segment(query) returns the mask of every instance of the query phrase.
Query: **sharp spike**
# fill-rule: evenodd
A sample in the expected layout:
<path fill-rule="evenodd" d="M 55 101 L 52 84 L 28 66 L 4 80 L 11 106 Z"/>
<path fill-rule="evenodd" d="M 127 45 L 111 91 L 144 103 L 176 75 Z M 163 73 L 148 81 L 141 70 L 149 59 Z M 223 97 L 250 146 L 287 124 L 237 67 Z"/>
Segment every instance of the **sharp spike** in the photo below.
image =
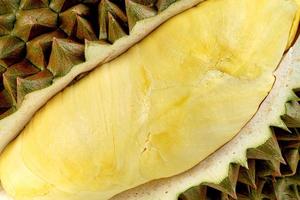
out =
<path fill-rule="evenodd" d="M 109 0 L 101 0 L 104 2 L 106 9 L 106 14 L 110 13 L 121 20 L 121 21 L 126 22 L 128 21 L 126 14 L 115 4 L 113 3 Z"/>
<path fill-rule="evenodd" d="M 295 129 L 291 129 L 292 131 L 290 132 L 285 131 L 281 129 L 278 128 L 273 130 L 275 130 L 276 137 L 278 141 L 300 141 L 300 134 L 298 134 L 294 131 L 292 130 L 297 130 Z"/>
<path fill-rule="evenodd" d="M 84 60 L 84 45 L 77 43 L 67 39 L 61 39 L 53 38 L 52 49 L 51 55 L 50 56 L 49 63 L 47 68 L 52 72 L 55 77 L 64 75 L 71 70 L 71 68 L 75 65 L 83 62 Z"/>
<path fill-rule="evenodd" d="M 53 76 L 48 70 L 44 70 L 33 75 L 25 78 L 19 77 L 17 79 L 17 105 L 20 106 L 26 94 L 30 93 L 34 91 L 39 90 L 48 86 L 51 85 L 53 77 Z"/>
<path fill-rule="evenodd" d="M 100 28 L 99 36 L 100 41 L 101 39 L 106 40 L 108 38 L 107 23 L 108 25 L 107 20 L 107 18 L 106 9 L 103 2 L 105 1 L 101 1 L 101 4 L 100 2 L 98 10 L 99 16 L 98 14 L 99 18 L 99 30 Z"/>
<path fill-rule="evenodd" d="M 25 52 L 25 43 L 21 40 L 15 37 L 11 36 L 5 36 L 0 38 L 0 64 L 6 67 L 7 67 L 15 63 L 19 62 Z"/>
<path fill-rule="evenodd" d="M 286 132 L 291 132 L 287 125 L 285 123 L 280 117 L 277 122 L 277 123 L 272 125 L 272 128 L 277 127 L 282 129 L 283 130 L 288 131 Z"/>
<path fill-rule="evenodd" d="M 37 73 L 39 70 L 26 60 L 25 60 L 21 62 L 14 65 L 13 65 L 7 69 L 5 73 L 3 73 L 3 83 L 6 90 L 10 96 L 13 101 L 13 105 L 16 105 L 17 101 L 17 77 L 25 77 Z"/>
<path fill-rule="evenodd" d="M 113 15 L 109 13 L 108 16 L 108 40 L 112 43 L 113 43 L 120 38 L 121 38 L 126 35 L 126 34 L 120 25 L 113 16 Z"/>
<path fill-rule="evenodd" d="M 127 22 L 127 17 L 121 9 L 116 5 L 112 3 L 108 0 L 102 0 L 99 5 L 98 9 L 99 17 L 99 25 L 100 29 L 99 38 L 101 40 L 105 39 L 104 40 L 108 39 L 109 30 L 108 29 L 108 22 L 109 18 L 108 14 L 110 13 L 114 18 L 118 18 L 122 23 L 126 24 Z"/>
<path fill-rule="evenodd" d="M 300 106 L 298 102 L 296 101 L 293 101 L 286 103 L 286 114 L 282 116 L 282 118 L 287 126 L 293 128 L 299 128 L 300 126 Z"/>
<path fill-rule="evenodd" d="M 79 16 L 77 16 L 77 26 L 76 37 L 82 41 L 87 40 L 93 41 L 97 40 L 97 38 L 92 26 L 89 21 Z"/>
<path fill-rule="evenodd" d="M 126 11 L 128 19 L 129 29 L 129 30 L 133 30 L 132 29 L 137 22 L 143 19 L 151 17 L 156 15 L 157 14 L 156 10 L 144 5 L 136 3 L 135 2 L 130 0 L 126 0 Z"/>
<path fill-rule="evenodd" d="M 33 64 L 37 67 L 42 70 L 46 68 L 47 66 L 51 50 L 52 42 L 54 37 L 57 38 L 64 38 L 66 37 L 64 33 L 60 31 L 54 31 L 54 32 L 46 34 L 44 34 L 27 43 L 27 53 L 26 58 Z M 38 55 L 40 56 L 35 56 Z"/>
<path fill-rule="evenodd" d="M 221 182 L 219 184 L 205 183 L 203 184 L 216 189 L 231 196 L 232 198 L 237 199 L 236 193 L 235 190 L 238 177 L 239 169 L 240 168 L 239 165 L 235 164 L 230 164 L 229 168 L 228 177 L 227 177 Z"/>
<path fill-rule="evenodd" d="M 59 15 L 60 21 L 61 23 L 60 28 L 69 36 L 70 36 L 77 31 L 75 31 L 76 28 L 78 16 L 87 16 L 90 14 L 90 10 L 89 7 L 88 7 L 83 4 L 80 4 L 70 8 Z"/>
<path fill-rule="evenodd" d="M 286 163 L 285 162 L 282 156 L 280 148 L 278 144 L 277 140 L 273 134 L 264 144 L 256 148 L 252 148 L 247 150 L 247 157 L 251 159 L 271 160 L 276 160 L 282 163 Z"/>
<path fill-rule="evenodd" d="M 289 149 L 285 149 L 284 152 L 284 156 L 287 163 L 287 165 L 284 165 L 282 168 L 282 172 L 284 176 L 292 176 L 296 174 L 299 160 L 300 160 L 299 153 L 299 147 L 297 148 Z"/>
<path fill-rule="evenodd" d="M 253 188 L 256 188 L 255 181 L 255 160 L 249 159 L 248 162 L 248 169 L 247 169 L 243 167 L 240 168 L 240 171 L 238 179 L 239 182 L 249 185 Z"/>
<path fill-rule="evenodd" d="M 56 13 L 47 8 L 42 8 L 40 9 L 35 9 L 23 11 L 18 12 L 17 19 L 13 32 L 13 34 L 25 41 L 31 40 L 33 38 L 39 35 L 56 29 L 57 22 L 57 18 L 58 18 Z"/>

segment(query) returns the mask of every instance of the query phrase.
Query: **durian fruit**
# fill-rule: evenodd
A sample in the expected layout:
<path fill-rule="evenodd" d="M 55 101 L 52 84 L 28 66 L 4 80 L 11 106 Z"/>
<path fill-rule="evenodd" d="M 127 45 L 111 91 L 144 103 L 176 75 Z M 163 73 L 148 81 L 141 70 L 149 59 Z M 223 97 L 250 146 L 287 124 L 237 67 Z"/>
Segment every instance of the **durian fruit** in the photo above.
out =
<path fill-rule="evenodd" d="M 137 31 L 132 30 L 138 22 L 147 18 L 155 16 L 162 12 L 174 2 L 169 0 L 155 1 L 128 0 L 124 1 L 112 0 L 0 0 L 0 108 L 0 132 L 3 137 L 0 143 L 0 150 L 21 131 L 36 111 L 54 95 L 86 72 L 94 68 L 100 63 L 105 62 L 112 57 L 119 55 L 151 31 L 168 17 L 165 13 L 158 19 L 154 25 L 149 25 L 146 29 L 140 26 Z M 106 46 L 94 52 L 92 46 Z M 124 37 L 126 37 L 114 45 L 110 45 Z"/>
<path fill-rule="evenodd" d="M 168 199 L 264 199 L 298 199 L 299 175 L 298 165 L 299 157 L 299 109 L 297 90 L 300 86 L 300 41 L 296 39 L 299 20 L 299 4 L 294 0 L 208 0 L 203 2 L 187 0 L 177 2 L 154 17 L 154 11 L 142 6 L 136 10 L 143 9 L 142 16 L 150 17 L 135 25 L 128 23 L 128 28 L 132 30 L 132 35 L 142 40 L 121 55 L 115 57 L 129 47 L 121 47 L 132 38 L 123 37 L 115 42 L 121 44 L 108 47 L 101 42 L 89 44 L 85 51 L 87 59 L 100 56 L 108 48 L 118 52 L 108 54 L 102 62 L 109 61 L 85 76 L 58 94 L 39 110 L 16 139 L 6 147 L 0 157 L 0 181 L 5 192 L 15 200 L 71 200 L 140 199 L 145 200 Z M 145 25 L 158 28 L 150 34 Z M 108 18 L 117 30 L 112 16 L 108 13 Z M 165 5 L 159 1 L 154 5 Z M 135 5 L 142 2 L 130 2 Z M 220 194 L 212 189 L 220 190 Z"/>

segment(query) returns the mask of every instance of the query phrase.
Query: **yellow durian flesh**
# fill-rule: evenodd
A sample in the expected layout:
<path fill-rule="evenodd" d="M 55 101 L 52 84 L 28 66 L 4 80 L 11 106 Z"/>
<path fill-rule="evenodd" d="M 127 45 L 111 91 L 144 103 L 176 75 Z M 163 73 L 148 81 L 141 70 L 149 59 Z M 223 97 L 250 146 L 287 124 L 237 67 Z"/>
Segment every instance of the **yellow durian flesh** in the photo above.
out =
<path fill-rule="evenodd" d="M 293 0 L 209 0 L 172 18 L 143 40 L 121 56 L 97 69 L 75 84 L 66 89 L 51 100 L 34 117 L 18 138 L 6 148 L 0 158 L 0 180 L 6 192 L 17 200 L 80 200 L 84 199 L 95 200 L 108 199 L 118 193 L 151 180 L 175 175 L 189 169 L 211 154 L 235 136 L 244 125 L 249 121 L 271 89 L 275 80 L 273 73 L 281 59 L 289 40 L 291 30 L 297 7 Z"/>
<path fill-rule="evenodd" d="M 298 10 L 294 18 L 294 20 L 290 33 L 288 44 L 286 49 L 290 49 L 288 48 L 292 46 L 290 45 L 293 45 L 294 40 L 297 34 L 299 25 L 300 17 L 300 9 L 298 9 Z M 294 0 L 298 6 L 299 7 L 300 7 L 300 0 Z"/>

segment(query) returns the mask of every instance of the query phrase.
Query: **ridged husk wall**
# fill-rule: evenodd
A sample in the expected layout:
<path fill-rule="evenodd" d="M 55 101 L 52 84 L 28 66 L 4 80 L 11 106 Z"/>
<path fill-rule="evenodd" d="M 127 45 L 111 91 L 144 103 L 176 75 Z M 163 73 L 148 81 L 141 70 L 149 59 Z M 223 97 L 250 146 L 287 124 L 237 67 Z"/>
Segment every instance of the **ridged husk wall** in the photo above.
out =
<path fill-rule="evenodd" d="M 120 38 L 130 33 L 137 21 L 154 16 L 165 9 L 177 0 L 64 0 L 0 0 L 0 92 L 0 119 L 5 117 L 16 111 L 21 104 L 26 94 L 46 87 L 52 84 L 54 79 L 66 75 L 71 69 L 74 66 L 85 61 L 84 50 L 84 46 L 87 41 L 95 41 L 99 40 L 105 43 L 111 44 Z"/>
<path fill-rule="evenodd" d="M 234 199 L 243 200 L 260 200 L 264 199 L 275 200 L 300 200 L 300 166 L 298 165 L 299 161 L 300 135 L 300 106 L 298 101 L 291 101 L 286 104 L 286 114 L 282 118 L 287 127 L 286 130 L 276 127 L 270 127 L 273 132 L 273 137 L 269 139 L 266 143 L 254 149 L 247 149 L 248 168 L 243 167 L 233 162 L 230 166 L 228 177 L 219 184 L 204 183 L 199 186 L 191 188 L 180 195 L 178 200 L 230 200 Z"/>

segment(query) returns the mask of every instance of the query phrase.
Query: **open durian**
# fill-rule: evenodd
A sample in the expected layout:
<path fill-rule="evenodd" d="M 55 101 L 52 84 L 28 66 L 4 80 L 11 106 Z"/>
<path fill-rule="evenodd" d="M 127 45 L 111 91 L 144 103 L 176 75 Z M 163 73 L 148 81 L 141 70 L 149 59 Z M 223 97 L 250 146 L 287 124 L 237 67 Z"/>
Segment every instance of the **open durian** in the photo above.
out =
<path fill-rule="evenodd" d="M 76 200 L 137 199 L 158 200 L 181 199 L 185 200 L 204 199 L 299 199 L 299 144 L 300 108 L 298 102 L 297 90 L 300 86 L 300 49 L 297 34 L 300 13 L 299 2 L 295 0 L 230 0 L 130 1 L 123 2 L 97 1 L 60 1 L 29 1 L 0 1 L 0 11 L 4 12 L 12 8 L 16 9 L 2 16 L 4 27 L 11 27 L 0 42 L 5 59 L 1 58 L 7 69 L 3 70 L 4 95 L 4 105 L 8 105 L 5 116 L 0 122 L 1 144 L 4 149 L 0 157 L 0 180 L 6 194 L 16 200 Z M 59 19 L 54 26 L 60 31 L 65 29 L 66 39 L 58 39 L 60 33 L 53 32 L 31 39 L 36 32 L 20 31 L 24 25 L 18 21 L 23 12 L 33 13 L 40 12 L 40 9 L 58 13 Z M 27 51 L 20 50 L 20 46 L 6 39 L 12 37 L 26 42 Z M 46 53 L 40 41 L 48 41 L 52 46 L 51 53 Z M 96 69 L 72 82 L 79 75 L 96 67 Z M 97 27 L 92 20 L 96 12 L 99 17 Z M 43 75 L 41 80 L 37 74 L 46 71 L 52 78 Z M 25 59 L 27 64 L 19 66 L 17 59 Z M 16 134 L 20 135 L 5 147 Z M 9 81 L 17 84 L 8 88 Z M 89 16 L 87 11 L 83 7 L 92 9 Z M 85 50 L 80 42 L 85 42 Z M 11 109 L 18 110 L 12 114 Z"/>

